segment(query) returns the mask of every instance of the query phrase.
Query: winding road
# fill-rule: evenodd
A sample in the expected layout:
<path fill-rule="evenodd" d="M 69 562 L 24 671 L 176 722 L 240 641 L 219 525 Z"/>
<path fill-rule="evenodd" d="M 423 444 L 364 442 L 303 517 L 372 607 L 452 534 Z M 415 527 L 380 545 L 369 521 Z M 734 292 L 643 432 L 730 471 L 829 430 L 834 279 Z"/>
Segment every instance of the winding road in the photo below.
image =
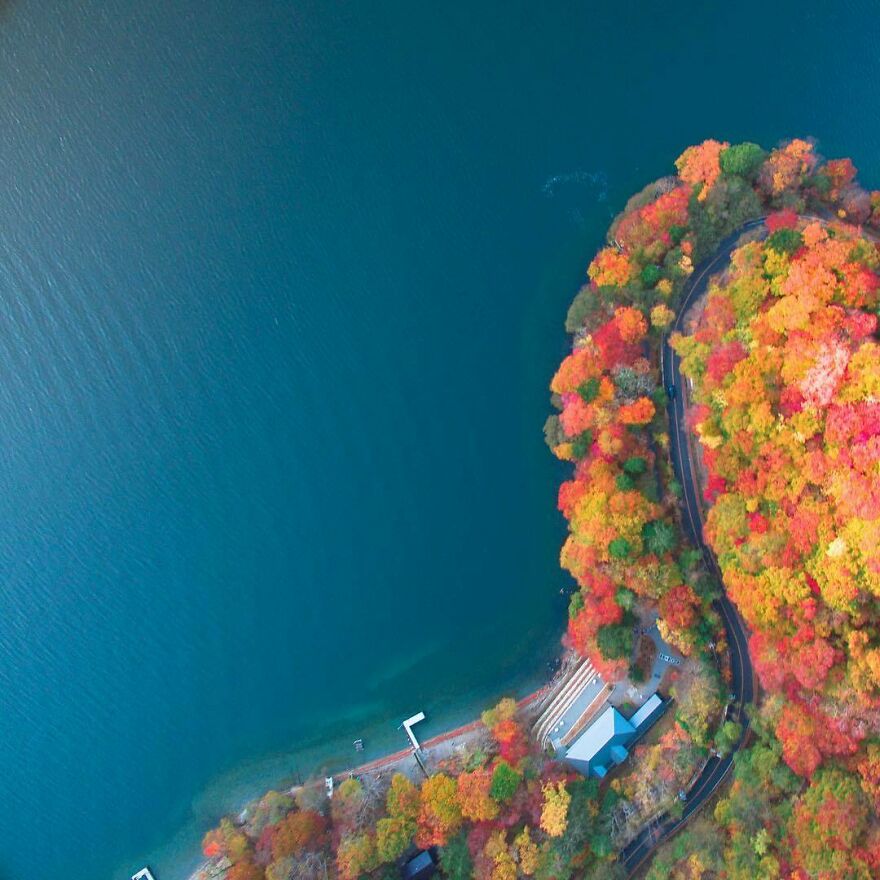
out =
<path fill-rule="evenodd" d="M 687 793 L 683 814 L 679 819 L 664 813 L 645 826 L 634 840 L 621 851 L 619 858 L 628 878 L 633 876 L 657 847 L 676 832 L 703 804 L 714 793 L 733 765 L 733 757 L 747 739 L 749 721 L 744 708 L 754 699 L 754 675 L 748 649 L 748 638 L 737 612 L 727 597 L 723 596 L 713 604 L 723 620 L 730 652 L 732 676 L 730 691 L 733 696 L 725 718 L 742 724 L 742 733 L 729 757 L 711 757 Z M 683 527 L 694 545 L 701 549 L 707 568 L 721 581 L 721 572 L 712 550 L 704 543 L 702 531 L 703 512 L 685 425 L 686 386 L 680 373 L 680 359 L 670 346 L 668 333 L 661 346 L 661 370 L 664 387 L 674 386 L 675 393 L 668 403 L 670 434 L 670 452 L 676 476 L 683 488 Z M 741 235 L 746 232 L 764 226 L 762 218 L 746 223 L 722 241 L 712 259 L 698 267 L 686 284 L 681 305 L 669 333 L 681 330 L 684 316 L 694 303 L 706 293 L 710 277 L 727 263 Z"/>

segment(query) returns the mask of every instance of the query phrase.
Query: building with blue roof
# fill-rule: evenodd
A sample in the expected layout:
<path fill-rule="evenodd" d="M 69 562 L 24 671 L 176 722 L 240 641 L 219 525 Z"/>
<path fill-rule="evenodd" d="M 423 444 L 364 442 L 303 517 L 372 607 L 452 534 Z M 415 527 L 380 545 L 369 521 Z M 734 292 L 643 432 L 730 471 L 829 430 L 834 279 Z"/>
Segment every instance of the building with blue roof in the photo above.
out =
<path fill-rule="evenodd" d="M 615 707 L 609 705 L 588 728 L 573 742 L 566 754 L 566 761 L 584 775 L 604 778 L 610 769 L 626 760 L 629 755 L 629 749 L 640 736 L 644 734 L 663 713 L 669 701 L 663 701 L 656 692 L 629 719 L 625 719 Z"/>
<path fill-rule="evenodd" d="M 626 745 L 634 738 L 635 728 L 612 706 L 608 706 L 590 726 L 576 739 L 567 752 L 566 760 L 585 775 L 592 775 L 603 778 L 611 767 L 624 761 L 628 756 Z"/>

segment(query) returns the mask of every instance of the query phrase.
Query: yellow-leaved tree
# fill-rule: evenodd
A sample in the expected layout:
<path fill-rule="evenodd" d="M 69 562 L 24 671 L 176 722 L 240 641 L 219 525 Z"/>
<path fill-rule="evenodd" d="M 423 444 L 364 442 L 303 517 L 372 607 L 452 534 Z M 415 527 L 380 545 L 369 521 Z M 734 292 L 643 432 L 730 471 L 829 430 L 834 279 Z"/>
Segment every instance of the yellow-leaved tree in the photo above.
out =
<path fill-rule="evenodd" d="M 568 811 L 571 800 L 571 795 L 567 790 L 564 782 L 559 782 L 555 785 L 548 783 L 542 787 L 544 799 L 540 822 L 541 829 L 551 837 L 560 837 L 566 832 L 568 817 Z"/>

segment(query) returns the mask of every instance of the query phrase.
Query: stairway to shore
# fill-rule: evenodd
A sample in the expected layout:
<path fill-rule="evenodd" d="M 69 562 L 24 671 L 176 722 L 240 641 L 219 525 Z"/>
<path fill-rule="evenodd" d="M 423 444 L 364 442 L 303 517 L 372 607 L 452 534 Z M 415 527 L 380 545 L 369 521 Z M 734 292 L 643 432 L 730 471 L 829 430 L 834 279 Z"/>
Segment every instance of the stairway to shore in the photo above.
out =
<path fill-rule="evenodd" d="M 585 659 L 582 663 L 575 668 L 569 676 L 561 682 L 559 689 L 534 725 L 533 733 L 541 748 L 544 748 L 552 730 L 559 721 L 571 707 L 583 690 L 596 678 L 598 674 L 589 659 Z"/>

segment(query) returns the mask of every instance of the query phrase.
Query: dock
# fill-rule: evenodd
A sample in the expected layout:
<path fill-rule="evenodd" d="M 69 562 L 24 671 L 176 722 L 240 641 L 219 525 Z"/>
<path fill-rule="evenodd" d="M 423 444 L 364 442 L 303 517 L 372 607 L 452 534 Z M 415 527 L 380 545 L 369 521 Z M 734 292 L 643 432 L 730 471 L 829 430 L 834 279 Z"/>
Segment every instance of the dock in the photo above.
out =
<path fill-rule="evenodd" d="M 415 724 L 425 720 L 425 713 L 421 711 L 407 719 L 401 725 L 404 729 L 410 740 L 415 751 L 419 752 L 421 747 L 412 730 L 412 726 Z"/>
<path fill-rule="evenodd" d="M 148 867 L 145 867 L 132 876 L 131 880 L 156 880 Z"/>

